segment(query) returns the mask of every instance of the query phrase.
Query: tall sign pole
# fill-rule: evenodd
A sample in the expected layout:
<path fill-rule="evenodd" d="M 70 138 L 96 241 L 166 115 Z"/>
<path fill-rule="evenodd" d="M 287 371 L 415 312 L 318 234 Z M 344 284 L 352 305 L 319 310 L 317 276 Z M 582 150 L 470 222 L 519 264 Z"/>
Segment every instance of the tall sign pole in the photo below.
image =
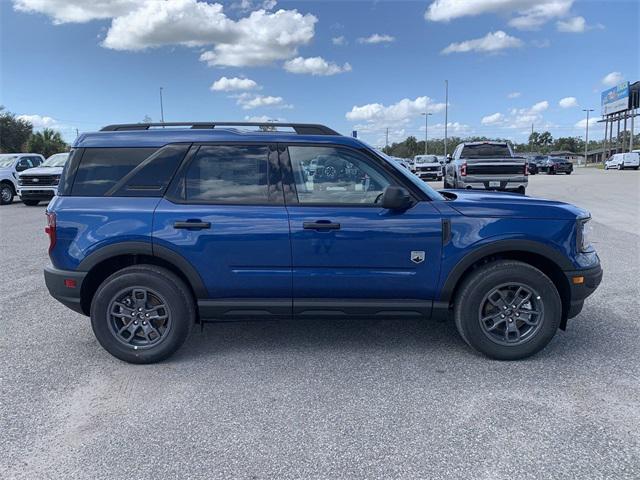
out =
<path fill-rule="evenodd" d="M 589 142 L 588 136 L 589 132 L 589 113 L 595 111 L 592 109 L 583 109 L 582 111 L 586 112 L 586 127 L 585 140 L 584 157 L 585 167 L 587 163 L 588 142 Z"/>
<path fill-rule="evenodd" d="M 422 115 L 425 116 L 425 143 L 424 154 L 426 155 L 428 152 L 428 146 L 427 148 L 428 140 L 428 116 L 432 115 L 432 113 L 427 112 L 423 112 Z"/>

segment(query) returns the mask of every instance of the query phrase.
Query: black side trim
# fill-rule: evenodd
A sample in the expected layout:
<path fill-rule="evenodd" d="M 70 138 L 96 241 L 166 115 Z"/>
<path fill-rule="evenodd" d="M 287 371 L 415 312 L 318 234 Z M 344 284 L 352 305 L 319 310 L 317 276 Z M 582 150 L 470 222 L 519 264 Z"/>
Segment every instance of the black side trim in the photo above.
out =
<path fill-rule="evenodd" d="M 383 317 L 396 318 L 419 317 L 430 317 L 433 303 L 431 300 L 399 299 L 341 299 L 330 298 L 326 299 L 294 299 L 293 306 L 293 316 L 308 317 L 334 317 L 338 316 L 359 317 Z"/>
<path fill-rule="evenodd" d="M 81 299 L 80 295 L 83 281 L 87 274 L 86 272 L 60 270 L 50 266 L 44 268 L 45 283 L 52 297 L 67 307 L 75 311 L 84 315 L 81 305 Z M 67 287 L 63 281 L 67 279 L 75 280 L 76 284 L 75 288 Z"/>
<path fill-rule="evenodd" d="M 222 299 L 205 299 L 197 300 L 200 318 L 204 320 L 223 320 L 254 319 L 259 317 L 278 318 L 291 318 L 292 302 L 289 298 L 282 299 L 260 298 L 226 298 Z"/>
<path fill-rule="evenodd" d="M 500 240 L 478 248 L 471 252 L 461 259 L 449 273 L 442 289 L 439 300 L 443 302 L 449 302 L 451 298 L 456 285 L 466 270 L 472 265 L 484 257 L 505 252 L 525 252 L 540 255 L 552 261 L 556 264 L 563 270 L 570 270 L 574 267 L 568 258 L 552 248 L 540 243 L 534 241 L 519 239 L 513 239 L 509 240 Z"/>
<path fill-rule="evenodd" d="M 179 254 L 165 247 L 160 246 L 145 242 L 124 242 L 106 246 L 98 250 L 85 258 L 80 264 L 77 269 L 78 272 L 88 272 L 97 264 L 114 257 L 122 255 L 145 255 L 158 257 L 168 262 L 176 267 L 185 275 L 192 287 L 197 298 L 208 298 L 208 293 L 200 276 L 195 268 L 183 257 Z"/>

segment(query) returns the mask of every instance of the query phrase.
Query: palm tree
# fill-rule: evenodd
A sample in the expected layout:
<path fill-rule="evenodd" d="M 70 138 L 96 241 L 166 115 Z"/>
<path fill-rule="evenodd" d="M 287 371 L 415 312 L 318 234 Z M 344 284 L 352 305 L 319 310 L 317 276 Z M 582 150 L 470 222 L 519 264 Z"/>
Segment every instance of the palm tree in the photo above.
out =
<path fill-rule="evenodd" d="M 68 150 L 68 145 L 63 140 L 59 132 L 49 128 L 46 128 L 41 131 L 32 134 L 27 143 L 27 150 L 31 153 L 40 153 L 46 158 L 56 153 L 64 152 Z"/>

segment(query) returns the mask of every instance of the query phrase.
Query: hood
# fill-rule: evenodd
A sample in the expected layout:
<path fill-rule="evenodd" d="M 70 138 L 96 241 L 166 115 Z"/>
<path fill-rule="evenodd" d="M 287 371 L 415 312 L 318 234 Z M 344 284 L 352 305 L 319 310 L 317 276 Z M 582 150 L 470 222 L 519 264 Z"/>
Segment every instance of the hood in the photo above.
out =
<path fill-rule="evenodd" d="M 34 167 L 20 172 L 19 176 L 26 175 L 60 175 L 62 172 L 64 167 Z"/>
<path fill-rule="evenodd" d="M 463 215 L 474 217 L 502 217 L 548 219 L 563 219 L 572 220 L 584 216 L 588 216 L 589 212 L 573 205 L 562 202 L 531 197 L 513 193 L 476 190 L 440 190 L 441 194 L 451 200 L 447 203 Z"/>

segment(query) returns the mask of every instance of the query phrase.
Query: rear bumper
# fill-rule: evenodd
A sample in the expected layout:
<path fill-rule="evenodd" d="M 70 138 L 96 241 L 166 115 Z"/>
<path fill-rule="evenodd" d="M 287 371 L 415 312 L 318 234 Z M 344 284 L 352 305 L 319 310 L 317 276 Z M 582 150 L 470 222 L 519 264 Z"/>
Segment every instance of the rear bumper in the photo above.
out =
<path fill-rule="evenodd" d="M 62 270 L 49 266 L 44 268 L 45 283 L 50 294 L 58 301 L 69 308 L 81 314 L 87 314 L 82 310 L 81 301 L 81 294 L 82 284 L 88 272 L 79 272 Z M 75 286 L 69 286 L 73 284 L 71 281 L 75 282 Z"/>
<path fill-rule="evenodd" d="M 464 176 L 458 179 L 459 188 L 484 189 L 487 190 L 515 190 L 521 188 L 526 188 L 528 185 L 528 180 L 526 176 L 498 177 Z M 491 182 L 499 182 L 499 186 L 491 186 Z"/>
<path fill-rule="evenodd" d="M 569 311 L 568 318 L 573 318 L 582 310 L 582 306 L 586 298 L 595 292 L 602 280 L 603 272 L 601 265 L 600 264 L 589 269 L 570 271 L 565 271 L 570 287 L 571 299 L 571 303 Z M 582 283 L 574 283 L 574 278 L 584 277 Z"/>
<path fill-rule="evenodd" d="M 418 172 L 416 172 L 416 174 L 420 179 L 425 180 L 441 180 L 442 178 L 442 172 L 440 169 L 440 171 Z"/>

